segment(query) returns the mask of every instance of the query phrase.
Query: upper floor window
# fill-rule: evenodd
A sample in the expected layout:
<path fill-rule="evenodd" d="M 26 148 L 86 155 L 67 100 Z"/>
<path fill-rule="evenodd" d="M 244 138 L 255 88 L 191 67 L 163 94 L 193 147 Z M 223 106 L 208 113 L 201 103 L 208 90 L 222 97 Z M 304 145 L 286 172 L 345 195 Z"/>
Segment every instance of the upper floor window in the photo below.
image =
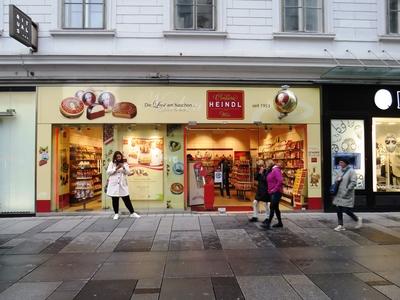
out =
<path fill-rule="evenodd" d="M 215 30 L 215 0 L 174 0 L 175 6 L 175 29 L 196 30 Z"/>
<path fill-rule="evenodd" d="M 388 7 L 388 33 L 391 34 L 400 34 L 400 0 L 388 0 L 387 9 Z"/>
<path fill-rule="evenodd" d="M 63 0 L 63 29 L 105 29 L 105 0 Z"/>
<path fill-rule="evenodd" d="M 323 32 L 323 0 L 282 0 L 283 20 L 283 32 Z"/>

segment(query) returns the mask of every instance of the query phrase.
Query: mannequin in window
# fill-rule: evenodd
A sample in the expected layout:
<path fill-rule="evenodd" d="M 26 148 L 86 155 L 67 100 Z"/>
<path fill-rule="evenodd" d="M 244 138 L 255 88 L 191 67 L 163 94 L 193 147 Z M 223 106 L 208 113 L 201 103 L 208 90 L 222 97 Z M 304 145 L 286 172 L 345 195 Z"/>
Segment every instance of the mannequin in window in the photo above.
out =
<path fill-rule="evenodd" d="M 386 136 L 384 141 L 386 150 L 386 162 L 385 166 L 386 180 L 386 185 L 388 189 L 392 184 L 396 186 L 400 183 L 400 171 L 399 158 L 398 160 L 395 153 L 396 151 L 397 143 L 397 139 L 396 135 L 392 133 L 388 133 Z"/>

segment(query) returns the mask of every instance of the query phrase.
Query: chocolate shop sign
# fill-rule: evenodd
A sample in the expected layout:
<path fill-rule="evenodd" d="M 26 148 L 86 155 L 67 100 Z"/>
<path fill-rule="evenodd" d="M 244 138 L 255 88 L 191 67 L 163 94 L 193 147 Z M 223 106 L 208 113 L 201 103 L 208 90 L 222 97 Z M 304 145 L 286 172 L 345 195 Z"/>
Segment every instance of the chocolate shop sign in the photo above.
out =
<path fill-rule="evenodd" d="M 211 91 L 207 91 L 207 119 L 212 120 L 240 120 L 244 119 L 244 91 L 239 90 L 235 91 L 213 91 L 209 90 Z"/>

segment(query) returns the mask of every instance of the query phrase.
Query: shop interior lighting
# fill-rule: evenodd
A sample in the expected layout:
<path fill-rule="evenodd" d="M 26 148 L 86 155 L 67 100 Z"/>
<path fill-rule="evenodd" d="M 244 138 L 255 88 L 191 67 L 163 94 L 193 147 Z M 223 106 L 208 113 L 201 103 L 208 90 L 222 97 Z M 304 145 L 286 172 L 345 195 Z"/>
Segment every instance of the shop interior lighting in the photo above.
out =
<path fill-rule="evenodd" d="M 9 116 L 11 117 L 16 115 L 16 113 L 15 109 L 7 109 L 7 110 L 3 112 L 4 111 L 0 112 L 0 116 L 8 117 Z"/>

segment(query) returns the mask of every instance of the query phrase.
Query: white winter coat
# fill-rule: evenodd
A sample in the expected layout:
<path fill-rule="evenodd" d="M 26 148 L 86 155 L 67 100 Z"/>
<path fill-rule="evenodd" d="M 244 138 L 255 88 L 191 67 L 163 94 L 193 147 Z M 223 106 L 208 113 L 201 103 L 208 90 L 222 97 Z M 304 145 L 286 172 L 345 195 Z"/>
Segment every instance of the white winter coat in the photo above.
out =
<path fill-rule="evenodd" d="M 354 208 L 355 196 L 355 188 L 357 184 L 357 176 L 355 171 L 348 165 L 347 168 L 339 172 L 338 177 L 342 177 L 342 180 L 339 186 L 338 192 L 336 196 L 334 197 L 333 204 L 337 206 L 347 207 Z"/>
<path fill-rule="evenodd" d="M 107 195 L 111 197 L 121 197 L 129 195 L 127 176 L 131 174 L 128 163 L 124 163 L 123 168 L 117 169 L 117 165 L 111 161 L 107 169 L 107 175 L 109 176 L 107 190 Z"/>

